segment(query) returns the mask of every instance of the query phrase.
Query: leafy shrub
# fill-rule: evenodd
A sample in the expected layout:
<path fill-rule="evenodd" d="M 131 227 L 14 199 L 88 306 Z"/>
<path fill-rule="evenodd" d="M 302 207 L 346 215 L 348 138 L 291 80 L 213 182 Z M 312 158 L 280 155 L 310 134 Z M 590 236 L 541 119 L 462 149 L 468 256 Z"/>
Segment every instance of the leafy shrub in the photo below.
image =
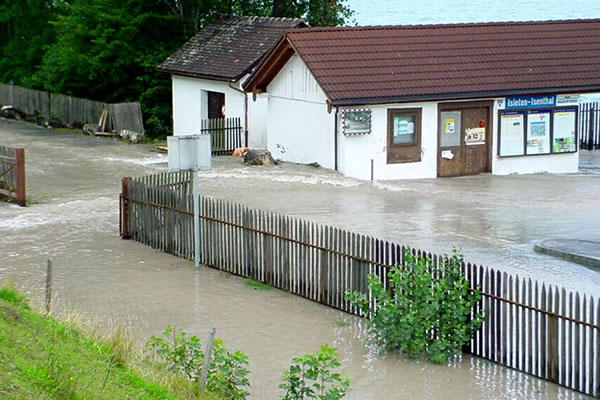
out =
<path fill-rule="evenodd" d="M 350 389 L 350 382 L 349 378 L 331 370 L 341 366 L 337 358 L 337 350 L 324 344 L 317 353 L 311 354 L 306 354 L 292 359 L 292 364 L 289 369 L 284 372 L 282 378 L 282 383 L 278 386 L 285 391 L 284 400 L 316 399 L 325 400 L 334 400 L 343 398 Z"/>
<path fill-rule="evenodd" d="M 179 373 L 191 382 L 200 383 L 204 358 L 204 354 L 200 340 L 195 336 L 187 338 L 184 331 L 176 331 L 169 324 L 161 336 L 151 336 L 146 346 L 156 356 L 164 362 L 169 370 Z M 239 351 L 231 353 L 224 346 L 221 340 L 215 339 L 213 343 L 213 352 L 209 366 L 206 384 L 206 389 L 212 393 L 225 399 L 245 399 L 249 394 L 246 390 L 250 385 L 247 376 L 249 372 L 247 368 L 248 362 L 247 356 Z"/>
<path fill-rule="evenodd" d="M 481 300 L 481 293 L 477 290 L 471 291 L 467 280 L 461 272 L 462 256 L 454 249 L 451 256 L 445 256 L 438 264 L 438 268 L 434 269 L 435 264 L 430 257 L 413 255 L 408 249 L 405 254 L 405 264 L 392 267 L 388 273 L 390 288 L 386 289 L 380 277 L 374 274 L 369 275 L 368 286 L 374 301 L 370 302 L 365 294 L 358 292 L 346 293 L 346 299 L 359 308 L 361 312 L 370 317 L 369 326 L 375 342 L 386 351 L 401 351 L 411 358 L 426 355 L 429 360 L 435 363 L 443 363 L 452 357 L 461 353 L 462 346 L 469 342 L 484 320 L 483 312 L 472 315 L 473 306 Z"/>

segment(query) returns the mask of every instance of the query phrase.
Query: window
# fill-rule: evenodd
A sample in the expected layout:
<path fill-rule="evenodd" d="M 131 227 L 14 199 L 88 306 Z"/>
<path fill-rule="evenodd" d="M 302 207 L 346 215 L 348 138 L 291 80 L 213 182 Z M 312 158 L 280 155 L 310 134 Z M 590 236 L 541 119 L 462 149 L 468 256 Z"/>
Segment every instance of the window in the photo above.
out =
<path fill-rule="evenodd" d="M 387 163 L 396 163 L 417 162 L 421 160 L 421 109 L 388 109 L 388 130 Z"/>

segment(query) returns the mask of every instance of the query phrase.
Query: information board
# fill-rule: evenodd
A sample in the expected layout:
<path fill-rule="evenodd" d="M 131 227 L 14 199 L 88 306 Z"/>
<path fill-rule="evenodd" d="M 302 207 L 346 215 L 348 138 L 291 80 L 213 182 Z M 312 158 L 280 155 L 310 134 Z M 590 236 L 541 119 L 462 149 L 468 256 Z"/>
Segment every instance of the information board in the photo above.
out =
<path fill-rule="evenodd" d="M 523 112 L 507 112 L 500 112 L 500 141 L 499 156 L 513 156 L 524 155 L 525 116 Z"/>
<path fill-rule="evenodd" d="M 551 112 L 548 110 L 533 110 L 528 112 L 527 119 L 527 143 L 526 152 L 528 155 L 537 154 L 550 154 L 550 124 Z"/>
<path fill-rule="evenodd" d="M 577 150 L 576 145 L 576 121 L 577 109 L 555 109 L 553 112 L 553 138 L 552 153 L 559 153 L 574 152 Z"/>

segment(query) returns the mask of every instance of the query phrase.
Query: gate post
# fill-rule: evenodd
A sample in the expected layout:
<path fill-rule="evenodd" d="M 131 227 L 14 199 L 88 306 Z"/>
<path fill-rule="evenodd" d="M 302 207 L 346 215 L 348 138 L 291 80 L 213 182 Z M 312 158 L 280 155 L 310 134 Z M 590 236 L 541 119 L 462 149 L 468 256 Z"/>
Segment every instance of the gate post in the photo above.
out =
<path fill-rule="evenodd" d="M 26 193 L 25 166 L 25 153 L 23 148 L 15 149 L 16 162 L 15 169 L 16 186 L 15 190 L 16 196 L 16 202 L 19 206 L 26 207 Z"/>
<path fill-rule="evenodd" d="M 129 224 L 129 208 L 128 185 L 131 178 L 129 177 L 123 177 L 122 180 L 122 191 L 120 195 L 120 235 L 122 239 L 130 239 Z"/>

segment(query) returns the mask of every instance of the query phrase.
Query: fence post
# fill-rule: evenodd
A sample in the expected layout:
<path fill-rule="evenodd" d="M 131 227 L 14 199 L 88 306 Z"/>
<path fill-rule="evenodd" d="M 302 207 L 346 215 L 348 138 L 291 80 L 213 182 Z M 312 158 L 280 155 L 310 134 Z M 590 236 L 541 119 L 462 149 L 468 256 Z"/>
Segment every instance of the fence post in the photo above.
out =
<path fill-rule="evenodd" d="M 14 101 L 14 81 L 11 79 L 9 83 L 10 85 L 10 105 L 11 105 L 15 106 Z"/>
<path fill-rule="evenodd" d="M 122 180 L 122 191 L 120 197 L 120 233 L 122 239 L 130 239 L 129 224 L 129 207 L 128 186 L 131 179 L 130 177 L 123 177 Z"/>
<path fill-rule="evenodd" d="M 549 351 L 547 363 L 548 367 L 548 373 L 547 378 L 552 382 L 557 383 L 558 381 L 559 350 L 558 333 L 558 317 L 555 315 L 547 315 L 548 321 L 547 331 L 548 337 L 547 342 L 549 347 Z M 558 291 L 555 291 L 553 299 L 552 293 L 552 289 L 548 288 L 549 299 L 544 311 L 554 312 L 558 310 Z"/>
<path fill-rule="evenodd" d="M 15 168 L 16 186 L 15 190 L 16 194 L 16 203 L 24 208 L 26 205 L 26 190 L 25 167 L 25 153 L 23 148 L 19 148 L 15 150 L 16 163 Z"/>
<path fill-rule="evenodd" d="M 51 301 L 52 293 L 51 295 L 52 287 L 52 261 L 49 259 L 47 259 L 46 285 L 45 288 L 45 299 L 46 313 L 48 314 L 50 313 Z"/>
<path fill-rule="evenodd" d="M 587 139 L 587 150 L 593 150 L 594 138 L 595 138 L 594 131 L 594 117 L 595 111 L 593 105 L 591 105 L 589 109 L 588 116 L 588 123 L 589 123 Z"/>
<path fill-rule="evenodd" d="M 201 392 L 205 392 L 204 391 L 206 384 L 208 374 L 210 367 L 210 363 L 212 356 L 215 333 L 216 329 L 213 327 L 210 332 L 208 340 L 206 344 L 202 369 L 201 382 Z"/>

